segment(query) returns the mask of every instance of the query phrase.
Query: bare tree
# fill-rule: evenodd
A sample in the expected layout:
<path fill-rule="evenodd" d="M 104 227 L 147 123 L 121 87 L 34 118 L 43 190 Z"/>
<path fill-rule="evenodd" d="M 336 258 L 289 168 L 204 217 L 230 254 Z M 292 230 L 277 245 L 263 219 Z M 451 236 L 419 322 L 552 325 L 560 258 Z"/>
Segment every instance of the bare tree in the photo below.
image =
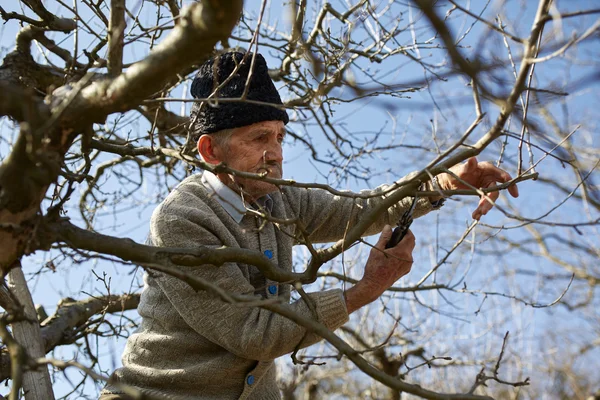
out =
<path fill-rule="evenodd" d="M 598 312 L 600 195 L 596 181 L 600 157 L 597 129 L 599 9 L 582 2 L 539 1 L 483 2 L 412 0 L 313 2 L 295 0 L 284 6 L 275 2 L 201 1 L 182 5 L 179 0 L 126 2 L 122 0 L 47 1 L 25 0 L 0 8 L 4 22 L 0 74 L 0 265 L 4 277 L 0 291 L 1 379 L 9 381 L 10 398 L 93 398 L 113 368 L 118 349 L 106 354 L 105 347 L 123 342 L 136 325 L 142 270 L 161 270 L 225 301 L 278 312 L 326 339 L 281 361 L 281 389 L 285 399 L 352 398 L 391 398 L 466 399 L 551 397 L 584 399 L 598 391 Z M 299 225 L 294 273 L 283 273 L 264 256 L 245 249 L 157 248 L 142 244 L 149 213 L 181 179 L 200 170 L 221 171 L 277 184 L 319 189 L 358 199 L 365 194 L 344 191 L 391 181 L 384 203 L 347 229 L 344 239 L 322 247 L 310 242 Z M 194 102 L 244 101 L 248 99 L 188 99 L 187 88 L 197 66 L 213 54 L 235 48 L 264 53 L 292 120 L 288 128 L 291 175 L 302 179 L 273 179 L 207 164 L 196 158 L 194 138 L 187 132 L 189 105 Z M 377 216 L 406 196 L 440 196 L 452 196 L 440 213 L 414 225 L 421 245 L 413 272 L 336 333 L 289 310 L 285 305 L 228 293 L 212 283 L 190 276 L 177 267 L 238 261 L 257 266 L 267 278 L 292 285 L 302 297 L 303 289 L 353 284 L 360 276 L 370 241 L 361 237 Z M 522 192 L 520 202 L 496 201 L 496 211 L 479 223 L 469 219 L 470 198 L 504 190 L 508 185 L 447 191 L 421 191 L 420 184 L 475 155 L 509 169 Z M 50 317 L 34 303 L 47 303 L 48 281 L 62 299 Z"/>

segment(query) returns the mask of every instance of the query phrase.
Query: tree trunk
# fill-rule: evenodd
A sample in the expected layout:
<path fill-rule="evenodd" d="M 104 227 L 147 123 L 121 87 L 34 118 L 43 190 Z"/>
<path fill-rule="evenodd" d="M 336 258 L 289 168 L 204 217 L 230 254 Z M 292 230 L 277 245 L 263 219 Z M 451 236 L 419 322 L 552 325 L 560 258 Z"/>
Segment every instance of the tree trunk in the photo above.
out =
<path fill-rule="evenodd" d="M 8 287 L 22 306 L 26 320 L 12 324 L 12 329 L 15 340 L 24 348 L 29 356 L 35 359 L 45 357 L 45 351 L 37 316 L 31 295 L 21 268 L 18 266 L 10 270 L 8 277 Z M 26 400 L 54 400 L 54 396 L 48 368 L 44 366 L 34 371 L 26 371 L 23 375 L 23 389 Z"/>

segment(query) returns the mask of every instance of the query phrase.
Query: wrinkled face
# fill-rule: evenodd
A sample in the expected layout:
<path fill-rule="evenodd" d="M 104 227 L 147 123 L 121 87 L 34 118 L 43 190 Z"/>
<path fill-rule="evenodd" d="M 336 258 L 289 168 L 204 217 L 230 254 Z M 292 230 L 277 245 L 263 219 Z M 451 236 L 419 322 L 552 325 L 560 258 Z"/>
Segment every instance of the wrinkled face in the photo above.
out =
<path fill-rule="evenodd" d="M 215 156 L 230 167 L 237 170 L 259 174 L 266 173 L 269 178 L 282 178 L 282 145 L 285 134 L 284 122 L 278 121 L 266 121 L 243 127 L 236 128 L 232 134 L 226 146 L 215 146 Z M 278 189 L 275 185 L 257 180 L 235 177 L 235 184 L 241 187 L 247 196 L 250 202 Z M 233 183 L 230 176 L 223 174 L 219 174 L 219 178 L 228 185 Z"/>

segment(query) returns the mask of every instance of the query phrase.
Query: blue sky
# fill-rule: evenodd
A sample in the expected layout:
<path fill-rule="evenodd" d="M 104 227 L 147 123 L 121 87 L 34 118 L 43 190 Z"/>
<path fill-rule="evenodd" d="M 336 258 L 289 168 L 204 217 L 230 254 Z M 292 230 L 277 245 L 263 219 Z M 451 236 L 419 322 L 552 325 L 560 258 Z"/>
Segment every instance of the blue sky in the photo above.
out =
<path fill-rule="evenodd" d="M 290 140 L 285 146 L 285 176 L 299 181 L 328 183 L 337 188 L 359 190 L 389 182 L 424 166 L 434 157 L 436 145 L 445 147 L 458 137 L 475 118 L 470 86 L 464 77 L 454 76 L 445 81 L 435 79 L 405 57 L 397 55 L 378 65 L 360 64 L 389 83 L 421 82 L 430 78 L 429 84 L 400 98 L 368 98 L 357 102 L 334 104 L 332 121 L 344 134 L 353 135 L 355 141 L 366 140 L 381 132 L 378 143 L 423 147 L 419 149 L 405 147 L 366 155 L 361 158 L 362 167 L 371 169 L 367 179 L 337 179 L 339 171 L 311 161 L 304 146 Z M 501 297 L 445 293 L 431 292 L 414 297 L 396 295 L 389 301 L 402 316 L 407 328 L 422 328 L 415 336 L 425 344 L 455 357 L 467 359 L 498 350 L 505 330 L 511 330 L 511 349 L 527 360 L 520 372 L 514 368 L 512 379 L 535 372 L 535 366 L 541 362 L 537 346 L 553 342 L 547 329 L 559 325 L 573 343 L 590 341 L 597 336 L 598 323 L 581 312 L 575 319 L 562 307 L 535 310 Z M 508 256 L 487 255 L 490 251 L 507 249 L 503 242 L 492 238 L 499 230 L 492 227 L 519 225 L 493 210 L 483 222 L 493 228 L 477 227 L 474 234 L 436 275 L 434 279 L 457 281 L 466 270 L 469 289 L 500 292 L 547 304 L 564 291 L 566 280 L 546 281 L 548 273 L 565 273 L 546 259 L 513 250 L 505 250 Z M 535 86 L 571 93 L 565 101 L 555 96 L 541 97 L 564 132 L 581 125 L 573 140 L 590 148 L 598 147 L 597 118 L 592 106 L 598 103 L 597 82 L 573 85 L 593 72 L 598 56 L 598 45 L 594 43 L 574 47 L 567 57 L 536 65 Z M 39 252 L 25 259 L 25 271 L 30 277 L 35 302 L 43 304 L 50 313 L 61 298 L 68 296 L 79 298 L 102 293 L 103 286 L 92 273 L 109 275 L 113 292 L 119 293 L 140 284 L 141 273 L 130 266 L 92 260 L 76 265 L 64 262 L 55 273 L 40 267 L 54 255 Z M 449 202 L 440 213 L 416 221 L 412 228 L 419 241 L 413 271 L 398 284 L 405 285 L 417 282 L 465 230 L 476 203 L 475 197 Z M 95 227 L 102 232 L 143 242 L 148 231 L 148 221 L 153 209 L 175 182 L 157 179 L 149 174 L 140 190 L 107 207 L 97 219 Z M 479 54 L 488 59 L 506 60 L 506 49 L 499 37 L 455 11 L 450 20 L 456 39 L 469 32 L 462 41 L 464 56 Z M 564 195 L 537 182 L 528 181 L 520 185 L 521 196 L 507 203 L 504 194 L 500 203 L 505 208 L 514 207 L 520 215 L 533 218 L 544 214 L 564 199 Z M 490 2 L 484 14 L 489 17 L 501 11 L 508 30 L 524 37 L 529 30 L 535 9 L 532 1 L 512 1 L 503 6 L 498 2 Z M 564 206 L 550 215 L 549 220 L 559 222 L 584 221 L 598 216 L 583 207 L 581 202 L 567 201 Z M 102 370 L 112 370 L 116 366 L 125 341 L 98 341 Z M 331 148 L 316 125 L 291 122 L 290 129 L 309 138 L 324 157 Z M 561 179 L 568 187 L 575 187 L 573 173 L 549 157 L 537 168 L 541 175 Z M 432 37 L 431 45 L 409 53 L 445 71 L 445 52 L 435 46 L 440 42 Z M 552 229 L 562 238 L 599 245 L 600 241 L 596 228 L 582 228 L 583 237 L 570 228 L 540 227 L 544 230 Z M 288 32 L 288 10 L 270 1 L 265 19 L 272 26 Z M 0 28 L 2 55 L 12 48 L 18 27 L 13 20 Z M 580 33 L 594 23 L 595 16 L 563 21 L 563 32 L 567 38 L 574 30 Z M 474 140 L 482 136 L 500 111 L 494 104 L 483 102 L 487 117 L 474 134 Z M 123 179 L 112 174 L 102 182 L 102 191 L 111 194 L 128 188 Z M 494 75 L 499 81 L 489 81 L 490 88 L 501 94 L 512 83 L 510 69 Z M 346 256 L 345 265 L 355 277 L 360 277 L 361 261 L 367 250 Z M 125 128 L 134 136 L 149 129 L 148 124 L 131 112 L 127 117 L 132 122 Z M 515 141 L 510 139 L 503 166 L 514 175 L 517 152 Z M 132 45 L 125 50 L 125 62 L 139 60 L 146 54 L 147 45 Z M 364 40 L 375 31 L 367 19 L 362 26 L 359 22 L 352 34 L 355 40 Z M 593 7 L 594 1 L 558 2 L 561 12 Z M 564 259 L 582 264 L 584 257 L 557 243 L 556 250 Z M 399 4 L 382 17 L 393 19 L 402 7 L 402 23 L 419 17 Z M 517 241 L 531 237 L 524 227 L 507 231 L 507 238 Z M 494 143 L 479 159 L 497 160 L 501 143 Z M 548 142 L 556 143 L 556 135 L 547 129 L 547 140 L 540 136 L 534 137 L 536 143 L 548 148 Z M 67 346 L 55 352 L 61 358 L 75 357 L 79 350 Z M 586 286 L 578 282 L 567 296 L 574 299 L 584 295 Z M 77 201 L 72 200 L 67 216 L 80 223 Z M 246 16 L 256 15 L 260 1 L 246 1 Z M 73 37 L 54 33 L 53 38 L 71 49 Z M 170 94 L 174 98 L 189 97 L 185 83 Z M 397 39 L 404 45 L 411 45 L 413 32 L 408 30 Z M 174 112 L 186 111 L 190 104 L 171 103 L 167 106 Z M 155 11 L 145 5 L 139 16 L 151 21 Z M 344 100 L 353 95 L 346 86 L 333 93 Z M 69 390 L 64 378 L 58 378 L 57 395 Z M 137 169 L 126 166 L 121 173 L 135 180 Z M 266 47 L 260 49 L 273 66 L 278 61 Z M 331 20 L 331 33 L 338 36 L 345 29 Z M 423 372 L 423 382 L 440 378 L 435 372 Z M 3 119 L 0 134 L 11 134 L 10 123 Z M 378 321 L 382 336 L 387 333 L 389 321 Z M 306 20 L 314 21 L 317 7 L 311 5 Z M 342 261 L 338 259 L 323 267 L 339 270 Z M 590 360 L 584 371 L 598 370 L 598 363 Z M 545 36 L 559 41 L 560 34 L 549 29 Z M 441 313 L 430 313 L 418 302 L 437 308 Z M 524 269 L 534 273 L 527 278 L 513 272 Z M 510 130 L 520 132 L 520 124 L 513 120 Z M 284 99 L 293 96 L 279 83 Z M 1 143 L 0 154 L 3 158 L 7 153 L 6 143 Z M 477 249 L 472 258 L 469 250 L 472 239 Z M 298 248 L 297 261 L 302 266 L 303 252 Z M 556 348 L 558 354 L 567 350 L 563 343 Z M 96 389 L 89 383 L 85 393 L 94 393 Z M 515 58 L 521 50 L 511 42 Z M 47 3 L 50 10 L 59 8 L 55 3 Z M 337 1 L 333 6 L 341 10 L 345 7 Z M 480 11 L 485 3 L 481 1 L 474 9 Z M 2 5 L 9 11 L 16 10 L 13 5 Z M 534 149 L 534 157 L 539 160 L 542 154 Z M 439 138 L 438 144 L 432 138 L 432 130 Z M 98 162 L 113 158 L 103 155 Z M 339 285 L 333 279 L 325 284 Z M 319 281 L 312 289 L 323 287 Z M 358 67 L 352 73 L 360 77 Z M 564 339 L 557 335 L 556 344 Z M 378 315 L 376 305 L 371 313 Z M 352 267 L 352 259 L 360 260 Z M 132 3 L 137 10 L 141 3 Z"/>

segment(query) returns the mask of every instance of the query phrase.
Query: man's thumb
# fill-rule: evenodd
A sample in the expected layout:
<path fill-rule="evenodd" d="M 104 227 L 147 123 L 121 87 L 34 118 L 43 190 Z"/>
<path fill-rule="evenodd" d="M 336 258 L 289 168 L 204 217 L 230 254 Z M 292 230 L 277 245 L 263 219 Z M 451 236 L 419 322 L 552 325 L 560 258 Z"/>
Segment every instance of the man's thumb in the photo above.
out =
<path fill-rule="evenodd" d="M 466 163 L 466 167 L 465 170 L 469 172 L 473 171 L 477 168 L 478 162 L 476 157 L 472 157 L 468 159 Z"/>
<path fill-rule="evenodd" d="M 392 229 L 390 225 L 385 225 L 380 236 L 378 241 L 376 245 L 376 247 L 383 249 L 385 248 L 385 246 L 390 239 L 392 235 Z"/>

